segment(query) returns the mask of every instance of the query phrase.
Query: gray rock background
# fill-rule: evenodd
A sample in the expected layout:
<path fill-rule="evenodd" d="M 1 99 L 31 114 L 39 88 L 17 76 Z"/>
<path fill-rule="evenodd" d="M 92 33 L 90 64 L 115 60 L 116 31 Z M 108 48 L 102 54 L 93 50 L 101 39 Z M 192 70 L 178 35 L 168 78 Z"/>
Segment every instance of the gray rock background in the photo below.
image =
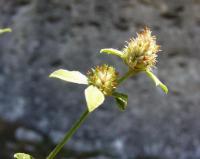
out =
<path fill-rule="evenodd" d="M 107 63 L 115 65 L 121 74 L 127 69 L 120 60 L 115 57 L 99 54 L 99 49 L 107 47 L 121 48 L 126 40 L 135 35 L 143 26 L 149 26 L 157 37 L 163 51 L 159 55 L 157 74 L 162 81 L 168 85 L 170 91 L 166 97 L 145 75 L 141 74 L 124 83 L 120 90 L 129 94 L 129 102 L 127 112 L 119 112 L 113 99 L 108 99 L 103 106 L 92 114 L 68 144 L 60 156 L 66 156 L 59 158 L 78 159 L 195 159 L 200 159 L 200 44 L 200 0 L 91 0 L 0 0 L 0 27 L 11 27 L 14 32 L 0 36 L 0 158 L 8 159 L 12 157 L 13 153 L 18 151 L 29 152 L 38 159 L 44 158 L 79 116 L 86 106 L 83 94 L 84 87 L 48 78 L 49 73 L 59 68 L 78 70 L 85 73 L 89 68 L 98 64 Z"/>

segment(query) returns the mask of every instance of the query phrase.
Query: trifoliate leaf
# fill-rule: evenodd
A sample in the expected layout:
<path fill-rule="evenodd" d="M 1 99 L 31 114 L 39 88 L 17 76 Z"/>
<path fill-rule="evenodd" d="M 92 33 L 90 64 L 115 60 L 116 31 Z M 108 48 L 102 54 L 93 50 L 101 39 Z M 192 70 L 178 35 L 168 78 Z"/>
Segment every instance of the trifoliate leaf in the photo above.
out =
<path fill-rule="evenodd" d="M 14 158 L 17 159 L 34 159 L 31 155 L 23 153 L 16 153 L 15 155 L 14 153 Z"/>
<path fill-rule="evenodd" d="M 122 93 L 114 92 L 113 95 L 115 98 L 117 104 L 120 110 L 123 111 L 126 109 L 128 101 L 128 95 Z"/>
<path fill-rule="evenodd" d="M 124 53 L 116 49 L 110 48 L 104 48 L 106 49 L 102 49 L 101 48 L 100 53 L 104 53 L 111 54 L 121 57 L 122 57 L 123 54 Z"/>
<path fill-rule="evenodd" d="M 9 28 L 3 28 L 5 29 L 0 29 L 0 34 L 7 32 L 11 32 L 12 30 Z"/>
<path fill-rule="evenodd" d="M 62 69 L 60 69 L 50 74 L 49 77 L 59 78 L 59 79 L 69 82 L 81 84 L 88 84 L 88 80 L 87 77 L 78 71 L 70 71 Z"/>
<path fill-rule="evenodd" d="M 162 83 L 151 71 L 147 70 L 145 71 L 148 76 L 154 81 L 155 85 L 160 87 L 166 94 L 168 93 L 168 89 L 167 86 Z"/>
<path fill-rule="evenodd" d="M 89 112 L 91 112 L 101 105 L 104 102 L 105 98 L 103 93 L 96 87 L 91 85 L 90 87 L 89 85 L 89 87 L 85 89 L 85 96 L 87 104 L 87 105 Z"/>

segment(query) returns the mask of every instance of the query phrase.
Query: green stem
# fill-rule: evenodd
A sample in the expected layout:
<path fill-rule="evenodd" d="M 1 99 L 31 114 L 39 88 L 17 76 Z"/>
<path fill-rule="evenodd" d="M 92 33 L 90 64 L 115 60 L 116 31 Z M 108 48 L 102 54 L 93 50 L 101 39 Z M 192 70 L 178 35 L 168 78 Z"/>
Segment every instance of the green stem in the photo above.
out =
<path fill-rule="evenodd" d="M 85 120 L 88 116 L 89 115 L 89 111 L 87 110 L 86 110 L 72 127 L 65 135 L 63 139 L 60 142 L 48 156 L 46 159 L 54 159 L 54 158 L 58 153 L 63 148 L 66 143 L 72 136 L 77 130 Z M 131 76 L 135 75 L 138 72 L 130 70 L 125 74 L 125 75 L 121 77 L 118 81 L 119 84 L 123 82 L 125 80 Z"/>
<path fill-rule="evenodd" d="M 125 80 L 131 76 L 135 75 L 137 72 L 132 70 L 130 70 L 125 74 L 123 74 L 125 75 L 121 77 L 118 81 L 119 84 L 123 82 Z"/>
<path fill-rule="evenodd" d="M 46 159 L 53 159 L 57 154 L 64 146 L 66 143 L 72 136 L 77 130 L 85 120 L 88 116 L 89 115 L 89 111 L 87 109 L 76 122 L 72 127 L 65 135 L 64 137 L 60 142 L 48 156 Z"/>

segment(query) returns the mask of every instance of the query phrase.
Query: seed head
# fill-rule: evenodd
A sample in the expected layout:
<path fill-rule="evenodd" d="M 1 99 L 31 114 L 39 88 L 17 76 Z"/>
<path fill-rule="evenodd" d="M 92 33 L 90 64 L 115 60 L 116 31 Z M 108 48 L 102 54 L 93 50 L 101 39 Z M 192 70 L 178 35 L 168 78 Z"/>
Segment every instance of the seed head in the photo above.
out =
<path fill-rule="evenodd" d="M 159 50 L 160 52 L 160 46 L 156 44 L 156 37 L 151 35 L 151 33 L 150 29 L 146 27 L 146 28 L 139 33 L 138 33 L 136 38 L 132 38 L 127 44 L 123 50 L 123 59 L 124 61 L 131 69 L 136 70 L 141 70 L 150 69 L 155 66 L 156 62 L 157 54 Z"/>
<path fill-rule="evenodd" d="M 113 92 L 116 88 L 118 84 L 117 80 L 118 76 L 118 74 L 115 69 L 114 67 L 103 64 L 105 65 L 100 66 L 96 66 L 95 68 L 88 72 L 88 81 L 89 85 L 93 85 L 97 87 L 98 89 L 102 91 L 104 95 L 112 95 Z"/>

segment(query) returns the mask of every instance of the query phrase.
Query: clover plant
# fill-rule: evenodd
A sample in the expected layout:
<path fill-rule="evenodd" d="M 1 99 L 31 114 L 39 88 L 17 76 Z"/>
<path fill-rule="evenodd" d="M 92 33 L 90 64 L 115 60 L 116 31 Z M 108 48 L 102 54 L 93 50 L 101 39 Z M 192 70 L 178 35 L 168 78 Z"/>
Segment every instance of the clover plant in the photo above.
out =
<path fill-rule="evenodd" d="M 118 73 L 114 67 L 107 64 L 100 65 L 90 69 L 86 75 L 85 75 L 78 71 L 74 71 L 62 69 L 57 70 L 51 73 L 49 77 L 63 80 L 69 82 L 86 85 L 86 88 L 84 92 L 87 105 L 86 109 L 81 116 L 68 132 L 67 132 L 63 138 L 54 149 L 45 159 L 54 159 L 55 157 L 60 151 L 85 120 L 91 113 L 102 105 L 108 95 L 114 98 L 120 110 L 125 110 L 127 106 L 128 102 L 128 95 L 117 90 L 118 86 L 124 81 L 131 77 L 131 76 L 136 75 L 142 72 L 146 73 L 149 78 L 167 94 L 168 90 L 166 86 L 154 75 L 153 70 L 155 67 L 157 60 L 158 53 L 160 50 L 160 46 L 156 42 L 156 37 L 152 35 L 150 29 L 146 27 L 139 33 L 138 33 L 136 38 L 131 38 L 121 50 L 110 48 L 101 49 L 99 53 L 104 53 L 114 55 L 120 58 L 127 67 L 127 72 L 122 76 Z M 30 155 L 22 153 L 18 153 L 13 156 L 17 159 L 33 159 Z"/>

